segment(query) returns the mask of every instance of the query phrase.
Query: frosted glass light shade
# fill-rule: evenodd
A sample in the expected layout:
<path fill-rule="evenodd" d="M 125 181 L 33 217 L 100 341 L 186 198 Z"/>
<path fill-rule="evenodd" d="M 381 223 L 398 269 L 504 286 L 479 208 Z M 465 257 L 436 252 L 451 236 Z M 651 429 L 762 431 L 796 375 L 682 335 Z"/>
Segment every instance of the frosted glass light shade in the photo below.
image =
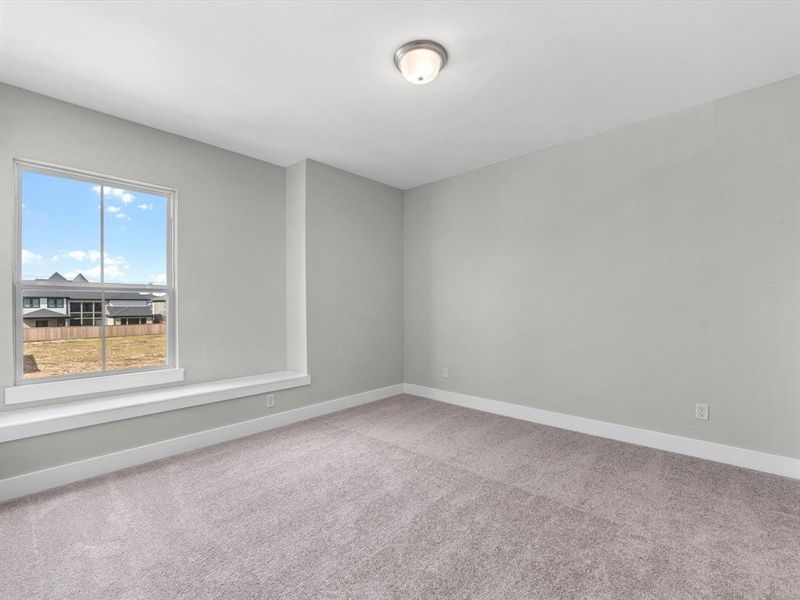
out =
<path fill-rule="evenodd" d="M 435 42 L 420 40 L 406 44 L 395 53 L 395 64 L 405 79 L 414 85 L 423 85 L 433 81 L 444 66 L 447 60 L 447 54 L 443 47 Z"/>

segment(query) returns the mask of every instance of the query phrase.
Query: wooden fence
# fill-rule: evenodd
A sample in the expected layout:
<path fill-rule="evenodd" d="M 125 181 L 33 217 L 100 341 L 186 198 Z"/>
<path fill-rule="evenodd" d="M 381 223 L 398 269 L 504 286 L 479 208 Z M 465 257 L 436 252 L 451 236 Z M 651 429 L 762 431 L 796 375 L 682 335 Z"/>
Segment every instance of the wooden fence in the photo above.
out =
<path fill-rule="evenodd" d="M 24 342 L 34 342 L 97 338 L 101 337 L 101 328 L 97 326 L 72 326 L 68 327 L 24 327 Z M 148 335 L 166 335 L 167 327 L 166 323 L 159 324 L 121 325 L 107 326 L 106 331 L 106 337 L 122 337 Z"/>

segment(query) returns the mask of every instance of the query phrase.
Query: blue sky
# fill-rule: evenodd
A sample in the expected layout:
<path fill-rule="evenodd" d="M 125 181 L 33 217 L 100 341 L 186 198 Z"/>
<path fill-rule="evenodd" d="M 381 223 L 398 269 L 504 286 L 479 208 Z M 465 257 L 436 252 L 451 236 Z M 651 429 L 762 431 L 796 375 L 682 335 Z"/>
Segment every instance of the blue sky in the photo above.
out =
<path fill-rule="evenodd" d="M 100 186 L 88 182 L 30 172 L 22 172 L 22 279 L 48 278 L 56 270 L 70 280 L 79 272 L 92 282 L 100 282 Z M 125 283 L 166 283 L 167 197 L 107 187 L 104 192 L 105 212 L 105 257 L 104 266 L 106 282 Z"/>

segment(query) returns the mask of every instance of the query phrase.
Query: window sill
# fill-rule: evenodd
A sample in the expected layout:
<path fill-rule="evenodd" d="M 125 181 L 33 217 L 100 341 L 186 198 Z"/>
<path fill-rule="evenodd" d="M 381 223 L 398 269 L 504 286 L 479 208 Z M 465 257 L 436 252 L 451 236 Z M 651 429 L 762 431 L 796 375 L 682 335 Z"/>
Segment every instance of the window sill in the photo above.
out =
<path fill-rule="evenodd" d="M 133 393 L 107 398 L 79 401 L 66 404 L 16 410 L 0 413 L 0 443 L 72 429 L 216 402 L 282 390 L 311 384 L 309 374 L 290 371 L 280 371 L 266 374 Z"/>
<path fill-rule="evenodd" d="M 67 399 L 72 397 L 120 391 L 179 382 L 184 380 L 184 370 L 180 368 L 167 368 L 154 370 L 54 381 L 38 383 L 28 383 L 17 386 L 5 388 L 4 400 L 6 405 L 48 400 Z"/>

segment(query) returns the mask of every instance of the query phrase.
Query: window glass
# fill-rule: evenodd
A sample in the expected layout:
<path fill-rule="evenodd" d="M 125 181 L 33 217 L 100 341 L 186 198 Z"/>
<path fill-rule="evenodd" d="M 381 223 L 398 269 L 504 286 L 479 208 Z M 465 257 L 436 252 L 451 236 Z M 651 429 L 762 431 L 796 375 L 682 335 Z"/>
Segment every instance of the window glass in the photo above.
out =
<path fill-rule="evenodd" d="M 81 330 L 80 335 L 73 339 L 68 337 L 70 327 L 55 326 L 49 328 L 47 321 L 30 323 L 26 321 L 23 331 L 22 356 L 23 379 L 30 380 L 52 377 L 73 376 L 77 374 L 98 372 L 102 370 L 102 349 L 100 335 L 100 328 L 90 328 L 95 330 Z"/>
<path fill-rule="evenodd" d="M 170 365 L 167 303 L 172 291 L 168 286 L 170 203 L 169 195 L 124 188 L 87 176 L 86 180 L 52 169 L 29 170 L 23 167 L 20 173 L 20 195 L 21 235 L 19 240 L 20 276 L 16 283 L 21 299 L 15 310 L 22 335 L 17 342 L 17 381 L 41 378 L 96 374 L 112 371 L 163 368 Z M 42 313 L 39 306 L 46 306 L 50 313 Z"/>
<path fill-rule="evenodd" d="M 167 299 L 165 295 L 159 296 L 138 294 L 126 298 L 127 302 L 107 302 L 106 314 L 109 324 L 106 329 L 107 364 L 109 369 L 137 369 L 167 365 Z M 154 299 L 150 303 L 140 303 L 141 299 Z"/>
<path fill-rule="evenodd" d="M 104 226 L 104 242 L 105 246 L 104 271 L 106 282 L 113 282 L 166 284 L 167 258 L 167 228 L 168 206 L 166 197 L 107 186 L 104 190 L 105 211 Z"/>
<path fill-rule="evenodd" d="M 89 281 L 100 282 L 100 205 L 99 198 L 91 183 L 74 179 L 23 171 L 21 178 L 22 205 L 21 264 L 22 280 L 70 280 L 80 273 Z"/>

